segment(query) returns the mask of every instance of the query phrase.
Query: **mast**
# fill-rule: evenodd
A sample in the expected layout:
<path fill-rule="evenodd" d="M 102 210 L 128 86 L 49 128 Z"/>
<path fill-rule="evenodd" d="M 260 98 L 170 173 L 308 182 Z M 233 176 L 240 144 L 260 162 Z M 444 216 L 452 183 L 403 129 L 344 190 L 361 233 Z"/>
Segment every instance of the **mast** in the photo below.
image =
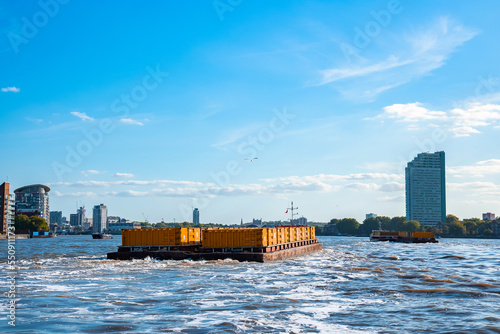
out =
<path fill-rule="evenodd" d="M 298 213 L 293 213 L 295 212 L 293 211 L 298 209 L 298 207 L 294 207 L 293 202 L 292 200 L 291 203 L 291 207 L 286 209 L 288 210 L 286 211 L 291 210 L 291 218 L 290 223 L 291 225 L 295 215 L 298 215 Z"/>

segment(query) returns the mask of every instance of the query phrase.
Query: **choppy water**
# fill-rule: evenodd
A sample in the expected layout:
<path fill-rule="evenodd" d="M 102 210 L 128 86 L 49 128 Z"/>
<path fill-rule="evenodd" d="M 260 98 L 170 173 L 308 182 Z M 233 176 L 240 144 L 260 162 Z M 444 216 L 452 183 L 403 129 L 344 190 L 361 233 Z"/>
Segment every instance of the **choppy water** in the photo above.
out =
<path fill-rule="evenodd" d="M 117 261 L 106 259 L 106 253 L 116 250 L 120 237 L 110 240 L 92 240 L 90 236 L 69 236 L 50 239 L 16 240 L 16 250 L 18 258 L 16 328 L 7 324 L 6 284 L 2 284 L 2 302 L 0 308 L 0 332 L 33 333 L 258 333 L 315 333 L 500 333 L 500 240 L 444 239 L 438 244 L 424 244 L 370 243 L 367 238 L 320 237 L 325 249 L 318 253 L 285 261 L 263 264 L 232 261 L 159 261 L 151 260 Z M 1 257 L 0 270 L 2 281 L 6 283 L 6 241 L 0 241 Z"/>

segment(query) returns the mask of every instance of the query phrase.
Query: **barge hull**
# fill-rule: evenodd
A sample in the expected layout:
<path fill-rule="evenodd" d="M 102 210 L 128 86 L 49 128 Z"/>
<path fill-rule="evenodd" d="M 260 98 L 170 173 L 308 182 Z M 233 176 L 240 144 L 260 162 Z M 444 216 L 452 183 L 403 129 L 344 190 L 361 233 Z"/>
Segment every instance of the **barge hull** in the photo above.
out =
<path fill-rule="evenodd" d="M 322 243 L 311 243 L 311 244 L 268 252 L 226 251 L 218 251 L 205 249 L 198 251 L 170 250 L 150 250 L 113 252 L 107 254 L 107 259 L 120 260 L 143 259 L 148 257 L 160 260 L 183 260 L 187 259 L 196 260 L 217 260 L 232 259 L 240 261 L 261 262 L 266 262 L 279 260 L 302 255 L 319 251 L 322 249 Z"/>

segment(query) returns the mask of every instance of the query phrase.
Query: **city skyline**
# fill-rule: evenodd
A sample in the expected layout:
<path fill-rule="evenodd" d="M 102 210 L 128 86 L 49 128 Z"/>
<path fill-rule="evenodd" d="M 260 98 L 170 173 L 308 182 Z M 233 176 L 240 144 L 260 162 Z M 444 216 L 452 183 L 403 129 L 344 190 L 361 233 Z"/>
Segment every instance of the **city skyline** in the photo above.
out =
<path fill-rule="evenodd" d="M 148 3 L 138 7 L 128 1 L 99 4 L 71 2 L 48 9 L 36 3 L 24 4 L 0 2 L 1 9 L 10 19 L 1 23 L 0 60 L 5 64 L 0 79 L 0 137 L 3 142 L 2 155 L 10 161 L 0 169 L 0 182 L 9 181 L 12 189 L 39 183 L 50 186 L 50 209 L 74 214 L 76 202 L 89 208 L 104 202 L 112 214 L 143 222 L 143 212 L 151 222 L 192 220 L 192 207 L 200 208 L 204 222 L 235 224 L 258 217 L 268 220 L 287 220 L 286 208 L 292 200 L 300 207 L 298 212 L 309 220 L 326 222 L 333 218 L 352 217 L 362 221 L 368 212 L 386 216 L 405 216 L 404 167 L 421 152 L 446 151 L 447 212 L 463 218 L 480 217 L 482 213 L 500 211 L 500 160 L 494 139 L 500 132 L 500 66 L 495 57 L 500 46 L 494 43 L 499 26 L 493 1 L 482 7 L 469 3 L 444 2 L 430 7 L 409 1 L 357 3 L 315 1 L 272 4 L 262 1 L 244 2 L 226 11 L 214 7 L 211 1 L 195 7 L 180 3 Z M 118 7 L 124 20 L 112 21 Z M 43 14 L 48 18 L 43 24 L 35 20 Z"/>

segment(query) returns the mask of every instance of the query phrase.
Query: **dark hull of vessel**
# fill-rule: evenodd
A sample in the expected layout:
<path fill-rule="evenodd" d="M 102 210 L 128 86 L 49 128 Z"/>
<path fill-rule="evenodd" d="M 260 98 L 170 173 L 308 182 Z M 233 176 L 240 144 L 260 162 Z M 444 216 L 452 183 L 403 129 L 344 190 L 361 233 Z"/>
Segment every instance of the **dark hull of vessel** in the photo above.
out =
<path fill-rule="evenodd" d="M 111 239 L 113 238 L 112 235 L 108 234 L 102 234 L 96 233 L 92 235 L 93 239 Z"/>

